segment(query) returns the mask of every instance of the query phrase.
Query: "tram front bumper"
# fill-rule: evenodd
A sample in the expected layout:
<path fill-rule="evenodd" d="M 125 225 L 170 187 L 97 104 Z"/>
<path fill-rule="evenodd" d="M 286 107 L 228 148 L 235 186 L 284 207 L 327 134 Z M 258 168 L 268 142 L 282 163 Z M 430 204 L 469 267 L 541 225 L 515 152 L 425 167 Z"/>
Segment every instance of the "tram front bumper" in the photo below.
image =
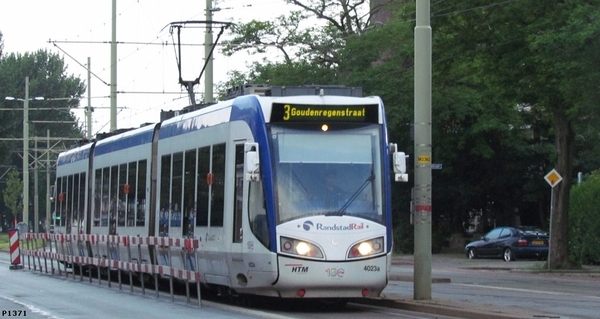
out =
<path fill-rule="evenodd" d="M 279 255 L 279 278 L 275 286 L 282 298 L 347 298 L 378 297 L 387 284 L 387 257 L 383 256 L 365 260 L 336 262 L 305 260 L 291 258 Z"/>

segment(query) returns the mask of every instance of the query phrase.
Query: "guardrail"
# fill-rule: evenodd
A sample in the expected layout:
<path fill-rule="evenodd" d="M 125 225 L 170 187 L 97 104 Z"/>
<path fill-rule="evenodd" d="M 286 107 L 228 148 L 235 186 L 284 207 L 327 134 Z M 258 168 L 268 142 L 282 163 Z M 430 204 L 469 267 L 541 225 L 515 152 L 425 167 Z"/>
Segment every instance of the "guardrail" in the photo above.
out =
<path fill-rule="evenodd" d="M 196 283 L 198 306 L 201 307 L 200 281 L 200 274 L 188 261 L 194 261 L 198 265 L 198 251 L 200 240 L 195 238 L 147 237 L 92 234 L 73 234 L 27 233 L 20 240 L 25 247 L 20 249 L 21 253 L 27 257 L 27 267 L 36 271 L 54 274 L 56 270 L 60 276 L 64 274 L 68 278 L 67 264 L 79 267 L 79 279 L 83 282 L 83 266 L 94 266 L 98 268 L 98 284 L 102 285 L 101 270 L 105 268 L 108 276 L 108 286 L 111 287 L 111 270 L 117 270 L 119 289 L 122 290 L 122 280 L 121 276 L 123 271 L 129 274 L 130 291 L 133 292 L 133 274 L 135 273 L 142 278 L 141 283 L 142 294 L 145 294 L 144 275 L 154 276 L 156 297 L 159 298 L 158 281 L 158 276 L 169 277 L 171 299 L 174 300 L 173 278 L 186 282 L 186 289 L 187 303 L 190 304 L 190 298 L 189 283 Z M 171 248 L 180 248 L 184 268 L 173 267 L 173 255 Z M 126 261 L 114 258 L 119 255 L 112 253 L 120 250 L 121 246 L 126 247 L 127 254 Z M 154 263 L 143 263 L 143 249 L 147 250 L 148 256 L 154 256 Z M 87 245 L 95 245 L 95 257 L 88 257 Z M 100 245 L 106 245 L 107 256 L 99 256 Z M 167 261 L 167 265 L 160 265 L 158 261 L 159 254 L 162 261 Z M 132 253 L 132 247 L 138 248 L 136 256 Z M 89 282 L 92 283 L 92 272 L 89 271 Z M 72 278 L 76 279 L 75 271 Z M 48 269 L 48 260 L 51 264 Z M 56 268 L 53 266 L 56 260 Z M 24 258 L 21 263 L 25 263 Z"/>

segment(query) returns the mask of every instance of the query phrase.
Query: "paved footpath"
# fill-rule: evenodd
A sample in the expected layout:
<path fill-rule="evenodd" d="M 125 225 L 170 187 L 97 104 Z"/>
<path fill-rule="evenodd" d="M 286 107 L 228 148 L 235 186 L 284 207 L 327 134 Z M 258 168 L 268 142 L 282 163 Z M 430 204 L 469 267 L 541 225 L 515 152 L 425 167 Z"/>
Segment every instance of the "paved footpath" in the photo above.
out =
<path fill-rule="evenodd" d="M 534 312 L 530 310 L 517 308 L 497 307 L 488 304 L 484 305 L 473 303 L 437 299 L 427 300 L 414 300 L 412 296 L 390 293 L 383 290 L 383 298 L 366 300 L 360 299 L 365 303 L 413 311 L 460 318 L 474 318 L 501 319 L 516 318 L 520 319 L 527 318 L 556 318 L 554 314 L 545 314 L 538 311 Z M 500 259 L 496 260 L 485 259 L 477 260 L 469 260 L 462 254 L 434 254 L 431 259 L 432 273 L 437 269 L 463 268 L 467 269 L 499 269 L 506 270 L 533 269 L 535 265 L 539 265 L 541 261 L 521 261 L 517 263 L 507 263 Z M 390 281 L 413 281 L 414 255 L 406 255 L 394 258 L 390 275 Z M 585 274 L 600 277 L 600 267 L 585 267 Z M 451 279 L 432 275 L 432 283 L 450 283 Z"/>

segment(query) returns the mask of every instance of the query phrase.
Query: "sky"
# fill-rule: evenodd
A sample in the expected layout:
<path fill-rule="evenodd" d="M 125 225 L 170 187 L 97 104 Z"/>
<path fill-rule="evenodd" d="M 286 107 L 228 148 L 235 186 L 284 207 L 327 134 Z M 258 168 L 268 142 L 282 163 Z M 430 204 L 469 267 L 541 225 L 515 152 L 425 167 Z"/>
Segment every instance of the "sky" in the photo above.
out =
<path fill-rule="evenodd" d="M 139 127 L 143 123 L 160 121 L 160 110 L 179 110 L 189 104 L 187 93 L 178 83 L 177 59 L 173 43 L 177 36 L 169 32 L 169 23 L 179 21 L 206 20 L 206 0 L 117 0 L 117 42 L 124 42 L 117 47 L 117 90 L 124 92 L 117 95 L 117 128 Z M 81 78 L 87 84 L 88 74 L 84 66 L 90 57 L 93 75 L 90 82 L 93 112 L 92 134 L 110 131 L 110 44 L 112 32 L 112 0 L 5 0 L 0 3 L 0 28 L 4 42 L 4 54 L 33 52 L 43 49 L 59 54 L 67 64 L 67 74 Z M 212 7 L 222 9 L 213 13 L 213 21 L 236 22 L 247 22 L 251 20 L 271 20 L 293 9 L 282 0 L 213 0 Z M 182 42 L 199 45 L 183 47 L 182 55 L 183 80 L 193 80 L 198 76 L 204 62 L 204 29 L 188 28 L 181 30 Z M 245 71 L 247 62 L 263 58 L 242 52 L 227 57 L 219 53 L 218 46 L 214 53 L 214 83 L 227 81 L 227 73 L 234 70 Z M 80 110 L 72 111 L 85 124 L 83 109 L 87 106 L 87 91 L 80 103 Z M 199 86 L 194 87 L 198 98 L 204 90 L 204 77 Z M 227 38 L 227 30 L 220 39 Z M 30 96 L 36 96 L 35 92 L 30 92 Z M 214 40 L 218 31 L 213 33 Z"/>

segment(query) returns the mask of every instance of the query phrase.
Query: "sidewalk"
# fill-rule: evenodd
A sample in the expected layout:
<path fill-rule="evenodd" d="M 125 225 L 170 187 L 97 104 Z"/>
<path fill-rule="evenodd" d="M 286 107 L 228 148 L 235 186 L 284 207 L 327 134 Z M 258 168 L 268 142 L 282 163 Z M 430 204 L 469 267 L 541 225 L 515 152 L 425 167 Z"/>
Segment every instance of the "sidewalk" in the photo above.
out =
<path fill-rule="evenodd" d="M 531 318 L 556 318 L 556 315 L 516 308 L 498 307 L 488 304 L 484 305 L 473 303 L 434 299 L 430 300 L 413 300 L 413 296 L 394 294 L 387 294 L 381 298 L 364 299 L 356 300 L 356 302 L 411 311 L 462 318 L 476 318 L 505 319 L 512 318 L 516 319 Z M 538 261 L 522 261 L 517 263 L 486 259 L 478 260 L 470 260 L 461 254 L 437 254 L 432 256 L 431 264 L 433 268 L 493 269 L 497 270 L 557 273 L 562 276 L 567 275 L 600 277 L 600 266 L 587 266 L 581 271 L 549 271 L 535 268 L 544 262 Z M 395 257 L 392 263 L 392 269 L 390 273 L 390 281 L 413 281 L 414 256 L 410 255 Z M 451 283 L 451 279 L 432 275 L 432 284 Z"/>

